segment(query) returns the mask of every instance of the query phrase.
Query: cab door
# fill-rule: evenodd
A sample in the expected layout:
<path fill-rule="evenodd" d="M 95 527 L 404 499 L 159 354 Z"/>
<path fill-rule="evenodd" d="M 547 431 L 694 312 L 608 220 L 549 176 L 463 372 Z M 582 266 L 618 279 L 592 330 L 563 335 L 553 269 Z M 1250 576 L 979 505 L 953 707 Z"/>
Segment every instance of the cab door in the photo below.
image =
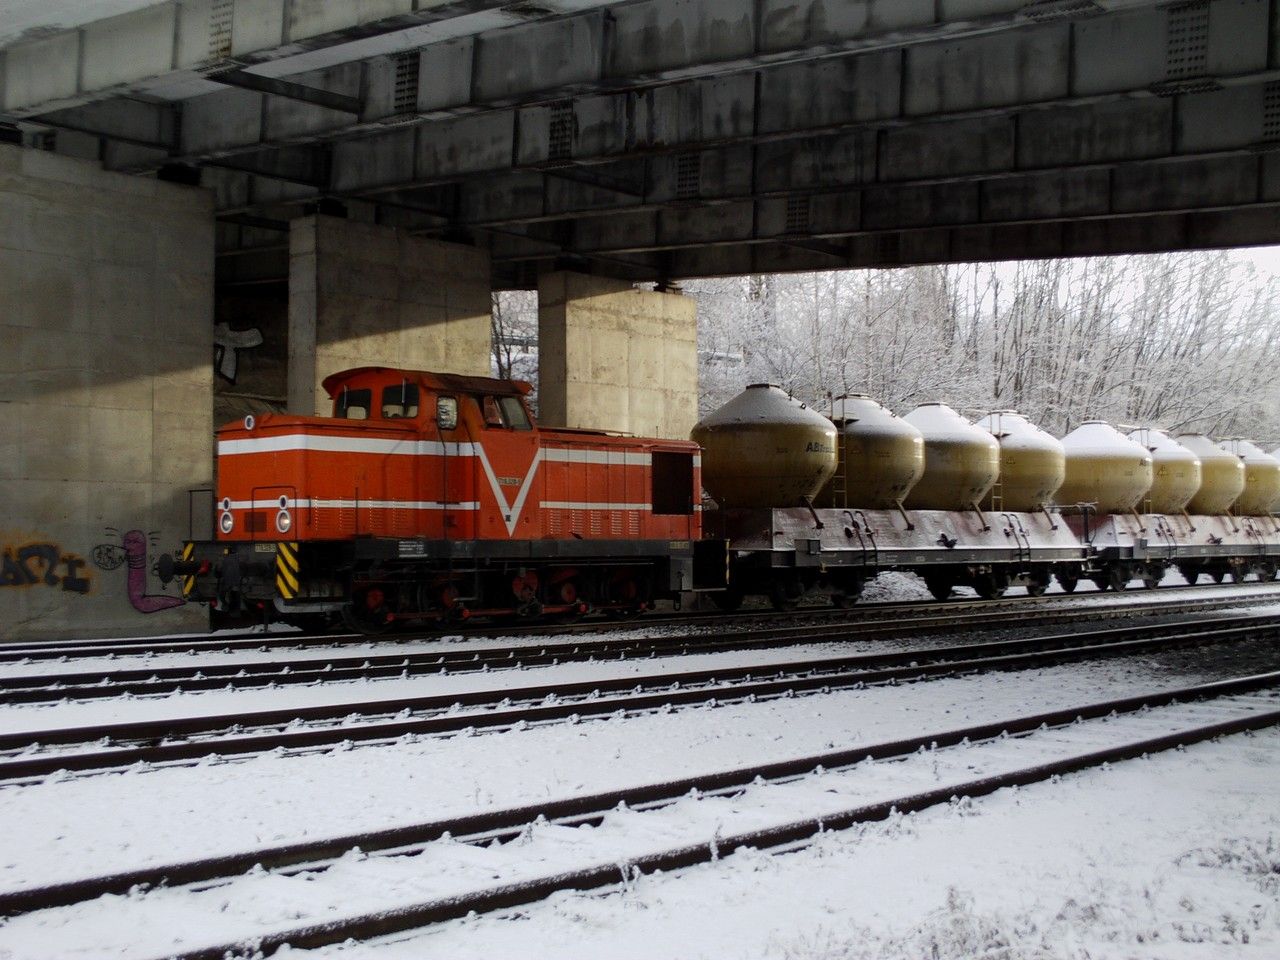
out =
<path fill-rule="evenodd" d="M 519 398 L 515 396 L 484 395 L 477 398 L 481 418 L 476 433 L 477 459 L 482 475 L 478 480 L 481 508 L 480 537 L 500 539 L 533 539 L 539 535 L 543 480 L 538 433 Z M 493 512 L 489 513 L 489 503 L 493 503 Z"/>

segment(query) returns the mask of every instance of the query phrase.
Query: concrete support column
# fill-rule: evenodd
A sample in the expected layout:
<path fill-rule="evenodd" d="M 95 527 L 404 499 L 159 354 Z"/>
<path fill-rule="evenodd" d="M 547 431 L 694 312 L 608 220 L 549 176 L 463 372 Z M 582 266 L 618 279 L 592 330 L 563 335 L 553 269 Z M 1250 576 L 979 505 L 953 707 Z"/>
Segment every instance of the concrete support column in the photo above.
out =
<path fill-rule="evenodd" d="M 639 291 L 627 282 L 559 271 L 539 279 L 539 421 L 545 425 L 616 430 L 641 435 L 685 439 L 696 422 L 698 393 L 696 303 L 682 294 Z"/>
<path fill-rule="evenodd" d="M 179 547 L 188 534 L 188 490 L 211 486 L 214 224 L 211 194 L 196 188 L 104 172 L 94 163 L 0 144 L 0 637 L 7 640 L 163 633 L 207 627 L 205 608 L 185 605 L 176 584 L 164 586 L 150 573 L 158 554 Z M 195 535 L 209 536 L 210 497 L 196 498 Z"/>
<path fill-rule="evenodd" d="M 411 236 L 403 230 L 325 216 L 315 216 L 293 220 L 290 235 L 288 402 L 290 413 L 327 415 L 331 404 L 320 384 L 329 374 L 354 367 L 378 365 L 482 376 L 490 374 L 491 323 L 490 262 L 488 254 L 471 247 Z"/>

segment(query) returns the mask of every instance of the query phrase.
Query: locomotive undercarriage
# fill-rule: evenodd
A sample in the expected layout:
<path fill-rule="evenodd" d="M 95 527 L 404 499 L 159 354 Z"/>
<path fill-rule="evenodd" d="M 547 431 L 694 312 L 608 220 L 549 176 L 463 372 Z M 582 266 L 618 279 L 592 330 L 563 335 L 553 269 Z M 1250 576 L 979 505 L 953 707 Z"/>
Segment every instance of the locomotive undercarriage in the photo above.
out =
<path fill-rule="evenodd" d="M 188 546 L 181 560 L 170 563 L 168 573 L 184 578 L 184 592 L 189 599 L 207 602 L 221 614 L 316 627 L 339 621 L 361 633 L 380 633 L 399 623 L 460 623 L 475 617 L 532 620 L 547 618 L 571 620 L 595 611 L 623 618 L 643 612 L 659 599 L 679 601 L 683 593 L 694 589 L 695 552 L 704 566 L 716 570 L 715 545 L 685 541 L 443 541 L 361 538 L 347 541 L 319 542 L 196 543 Z M 721 587 L 725 568 L 721 546 L 719 564 Z"/>

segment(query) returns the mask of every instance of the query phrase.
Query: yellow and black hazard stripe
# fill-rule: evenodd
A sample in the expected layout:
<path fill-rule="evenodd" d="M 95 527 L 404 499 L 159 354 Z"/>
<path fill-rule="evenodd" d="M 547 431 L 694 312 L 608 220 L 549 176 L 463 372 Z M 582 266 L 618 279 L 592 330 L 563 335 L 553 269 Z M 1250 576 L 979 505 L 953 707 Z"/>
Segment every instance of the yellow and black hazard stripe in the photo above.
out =
<path fill-rule="evenodd" d="M 189 597 L 195 588 L 196 579 L 195 575 L 186 575 L 183 580 L 182 587 L 182 594 L 184 598 Z M 181 557 L 182 561 L 186 562 L 191 560 L 193 556 L 195 544 L 192 542 L 187 542 L 184 546 Z"/>
<path fill-rule="evenodd" d="M 280 596 L 286 600 L 294 599 L 300 590 L 299 579 L 300 566 L 298 560 L 296 543 L 278 542 L 277 546 L 276 559 L 276 583 Z"/>

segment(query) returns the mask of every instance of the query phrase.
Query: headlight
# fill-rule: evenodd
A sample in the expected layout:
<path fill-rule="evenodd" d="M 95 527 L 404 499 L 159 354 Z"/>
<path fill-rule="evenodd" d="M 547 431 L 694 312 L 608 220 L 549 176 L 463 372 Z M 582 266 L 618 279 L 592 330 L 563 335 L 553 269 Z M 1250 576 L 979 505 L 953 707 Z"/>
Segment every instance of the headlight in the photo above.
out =
<path fill-rule="evenodd" d="M 288 533 L 292 524 L 290 512 L 286 509 L 282 509 L 277 513 L 275 522 L 277 530 L 281 533 Z"/>
<path fill-rule="evenodd" d="M 230 534 L 234 527 L 234 519 L 232 514 L 228 511 L 224 511 L 220 516 L 219 527 L 223 534 Z"/>

